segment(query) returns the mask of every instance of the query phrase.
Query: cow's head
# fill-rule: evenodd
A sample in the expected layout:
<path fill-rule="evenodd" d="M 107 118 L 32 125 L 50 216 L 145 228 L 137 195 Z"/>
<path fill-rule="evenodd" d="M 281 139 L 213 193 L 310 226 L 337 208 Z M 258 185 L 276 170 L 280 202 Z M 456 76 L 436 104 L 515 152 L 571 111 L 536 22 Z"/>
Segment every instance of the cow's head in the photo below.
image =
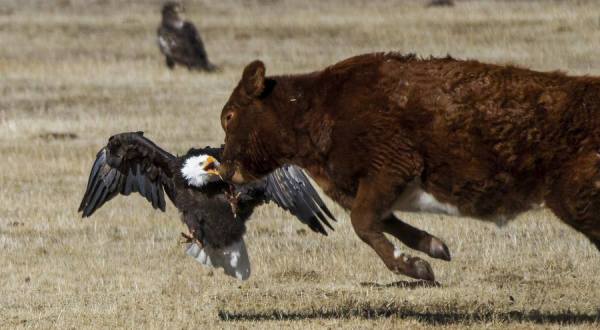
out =
<path fill-rule="evenodd" d="M 240 80 L 223 109 L 221 115 L 221 123 L 226 135 L 222 163 L 219 171 L 224 179 L 236 183 L 241 183 L 253 180 L 265 175 L 282 165 L 283 161 L 294 154 L 296 141 L 293 129 L 293 121 L 290 111 L 281 106 L 281 97 L 277 96 L 278 82 L 274 79 L 265 77 L 265 67 L 263 63 L 257 60 L 247 65 Z"/>

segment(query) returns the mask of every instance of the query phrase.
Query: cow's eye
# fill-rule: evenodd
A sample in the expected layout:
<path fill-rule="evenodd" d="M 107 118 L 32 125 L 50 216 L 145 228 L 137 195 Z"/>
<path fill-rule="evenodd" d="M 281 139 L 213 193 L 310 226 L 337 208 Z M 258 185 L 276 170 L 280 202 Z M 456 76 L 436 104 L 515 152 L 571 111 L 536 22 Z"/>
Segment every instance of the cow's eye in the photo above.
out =
<path fill-rule="evenodd" d="M 230 122 L 233 118 L 234 117 L 234 113 L 233 112 L 229 112 L 229 114 L 228 112 L 225 118 L 225 124 L 224 122 L 225 129 L 227 128 Z"/>

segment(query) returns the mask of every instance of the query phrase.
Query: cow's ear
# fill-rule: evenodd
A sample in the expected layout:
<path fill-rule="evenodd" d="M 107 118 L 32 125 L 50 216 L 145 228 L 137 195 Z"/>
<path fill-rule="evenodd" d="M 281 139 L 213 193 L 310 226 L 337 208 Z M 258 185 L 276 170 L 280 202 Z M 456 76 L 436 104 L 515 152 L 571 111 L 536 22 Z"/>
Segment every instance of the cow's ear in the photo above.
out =
<path fill-rule="evenodd" d="M 246 66 L 244 70 L 241 83 L 246 94 L 251 97 L 257 97 L 262 94 L 265 88 L 265 68 L 264 63 L 259 60 L 255 60 Z"/>

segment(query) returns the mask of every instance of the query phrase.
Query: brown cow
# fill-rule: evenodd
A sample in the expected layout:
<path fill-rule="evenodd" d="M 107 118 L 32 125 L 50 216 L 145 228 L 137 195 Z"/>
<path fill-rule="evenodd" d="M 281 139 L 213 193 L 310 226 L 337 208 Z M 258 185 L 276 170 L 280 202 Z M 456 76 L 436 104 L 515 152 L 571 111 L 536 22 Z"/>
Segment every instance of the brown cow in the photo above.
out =
<path fill-rule="evenodd" d="M 263 62 L 256 61 L 249 64 L 221 114 L 222 125 L 226 133 L 222 176 L 238 182 L 259 178 L 285 163 L 292 163 L 305 168 L 330 197 L 351 211 L 351 222 L 358 236 L 374 249 L 390 270 L 416 278 L 432 280 L 434 276 L 429 264 L 423 260 L 398 252 L 383 234 L 392 234 L 409 247 L 428 253 L 432 257 L 449 259 L 448 250 L 442 242 L 429 234 L 403 223 L 392 214 L 392 210 L 437 212 L 504 221 L 543 202 L 562 220 L 585 235 L 600 249 L 600 77 L 570 77 L 560 73 L 542 73 L 520 68 L 444 58 L 423 59 L 391 53 L 378 53 L 353 57 L 320 71 L 299 75 L 266 77 Z"/>

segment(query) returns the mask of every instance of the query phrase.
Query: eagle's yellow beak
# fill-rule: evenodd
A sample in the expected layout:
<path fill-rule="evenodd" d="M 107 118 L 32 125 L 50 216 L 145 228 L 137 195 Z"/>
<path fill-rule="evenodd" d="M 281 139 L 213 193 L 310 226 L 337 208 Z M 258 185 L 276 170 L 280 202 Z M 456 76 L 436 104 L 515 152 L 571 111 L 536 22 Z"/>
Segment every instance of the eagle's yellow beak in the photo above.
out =
<path fill-rule="evenodd" d="M 210 156 L 208 156 L 204 166 L 203 170 L 209 174 L 214 175 L 221 177 L 217 169 L 219 163 L 214 157 Z"/>

